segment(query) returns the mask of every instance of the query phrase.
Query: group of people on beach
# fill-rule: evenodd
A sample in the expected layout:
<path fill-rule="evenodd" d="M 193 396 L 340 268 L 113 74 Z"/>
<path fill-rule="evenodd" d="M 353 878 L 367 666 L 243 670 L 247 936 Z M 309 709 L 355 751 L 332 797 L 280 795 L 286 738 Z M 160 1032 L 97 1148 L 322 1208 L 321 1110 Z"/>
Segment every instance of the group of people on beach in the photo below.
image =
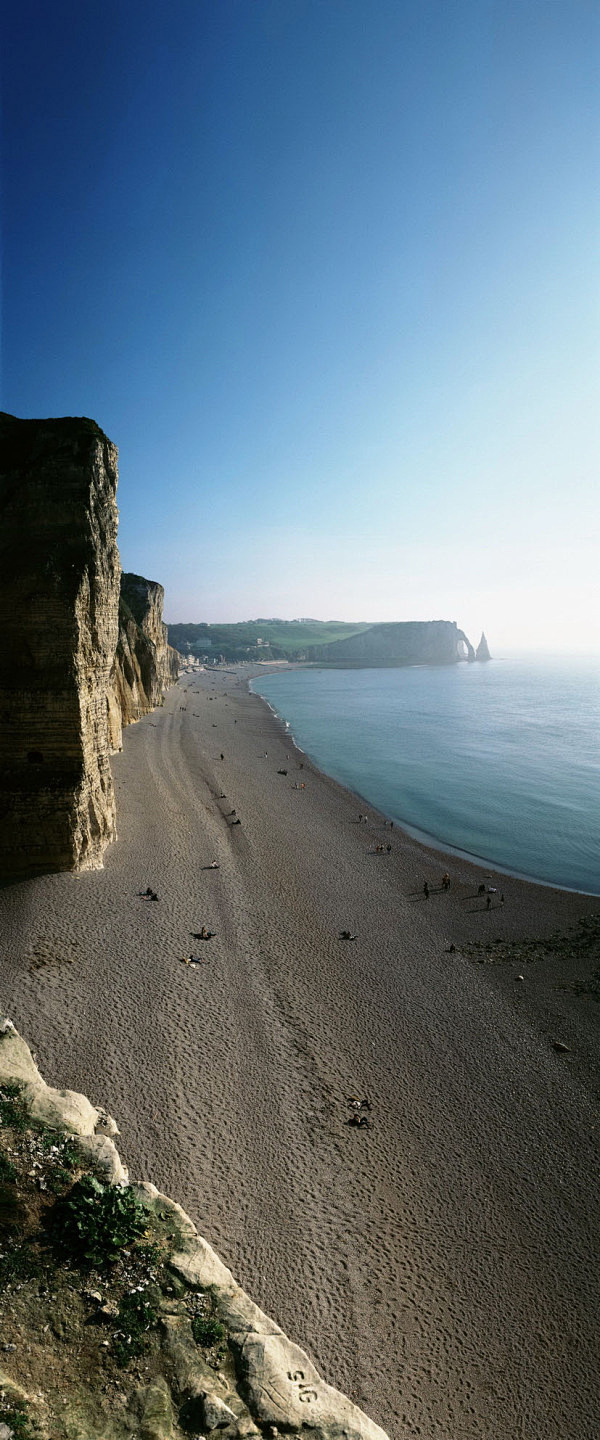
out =
<path fill-rule="evenodd" d="M 493 897 L 497 892 L 497 887 L 480 883 L 478 887 L 478 897 L 486 897 L 486 910 L 491 910 L 493 903 Z M 442 877 L 441 888 L 444 891 L 448 891 L 451 885 L 450 874 L 446 871 Z M 431 892 L 430 885 L 426 879 L 423 885 L 423 895 L 426 901 L 429 899 Z M 505 902 L 505 898 L 504 893 L 500 893 L 499 904 L 503 906 Z"/>
<path fill-rule="evenodd" d="M 449 891 L 451 884 L 450 874 L 446 871 L 442 877 L 440 888 L 445 892 Z M 423 894 L 425 899 L 428 900 L 431 892 L 429 884 L 426 879 L 423 885 Z"/>
<path fill-rule="evenodd" d="M 367 1099 L 361 1099 L 355 1096 L 348 1096 L 347 1103 L 350 1107 L 351 1113 L 347 1121 L 348 1125 L 355 1127 L 369 1128 L 371 1123 L 364 1111 L 371 1111 L 371 1102 Z"/>

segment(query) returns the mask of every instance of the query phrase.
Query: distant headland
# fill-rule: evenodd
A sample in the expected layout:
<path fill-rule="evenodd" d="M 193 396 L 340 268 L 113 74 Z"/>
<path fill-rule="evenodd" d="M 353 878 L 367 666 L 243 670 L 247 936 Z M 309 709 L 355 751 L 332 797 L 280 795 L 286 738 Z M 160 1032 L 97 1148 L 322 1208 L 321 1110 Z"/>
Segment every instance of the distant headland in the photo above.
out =
<path fill-rule="evenodd" d="M 355 623 L 306 619 L 288 621 L 276 619 L 260 619 L 236 624 L 174 624 L 168 626 L 170 644 L 183 655 L 208 663 L 220 660 L 235 661 L 277 660 L 363 667 L 398 666 L 416 664 L 451 664 L 491 659 L 484 633 L 476 650 L 457 623 L 443 620 L 378 623 Z"/>

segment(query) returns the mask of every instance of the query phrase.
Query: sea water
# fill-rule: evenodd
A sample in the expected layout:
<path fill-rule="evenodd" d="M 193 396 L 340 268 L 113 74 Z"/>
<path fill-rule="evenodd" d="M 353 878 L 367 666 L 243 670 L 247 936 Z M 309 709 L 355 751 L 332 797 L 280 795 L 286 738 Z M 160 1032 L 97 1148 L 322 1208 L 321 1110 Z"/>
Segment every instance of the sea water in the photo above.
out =
<path fill-rule="evenodd" d="M 297 744 L 317 765 L 384 814 L 429 843 L 462 852 L 508 871 L 558 886 L 600 894 L 600 660 L 596 657 L 545 658 L 520 656 L 483 663 L 377 669 L 297 669 L 261 676 L 251 684 L 288 726 Z"/>

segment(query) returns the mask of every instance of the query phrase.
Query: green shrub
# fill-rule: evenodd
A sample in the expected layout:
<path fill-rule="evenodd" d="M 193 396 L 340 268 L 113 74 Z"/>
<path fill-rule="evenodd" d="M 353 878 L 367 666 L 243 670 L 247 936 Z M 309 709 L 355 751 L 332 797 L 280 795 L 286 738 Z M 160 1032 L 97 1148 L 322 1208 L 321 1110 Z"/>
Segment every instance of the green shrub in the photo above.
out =
<path fill-rule="evenodd" d="M 73 1137 L 62 1135 L 50 1129 L 44 1129 L 39 1138 L 40 1147 L 44 1155 L 50 1155 L 51 1160 L 67 1168 L 72 1168 L 81 1162 L 81 1154 Z"/>
<path fill-rule="evenodd" d="M 56 1247 L 80 1264 L 91 1266 L 102 1266 L 116 1260 L 123 1247 L 130 1244 L 145 1230 L 147 1222 L 145 1212 L 129 1187 L 105 1186 L 91 1175 L 84 1175 L 72 1188 L 67 1197 L 56 1203 L 49 1222 L 52 1239 Z"/>
<path fill-rule="evenodd" d="M 192 1331 L 194 1338 L 198 1344 L 207 1347 L 214 1345 L 224 1340 L 226 1336 L 226 1331 L 223 1325 L 211 1317 L 207 1317 L 199 1315 L 195 1315 L 192 1320 Z"/>
<path fill-rule="evenodd" d="M 21 1402 L 15 1401 L 13 1405 L 0 1401 L 0 1422 L 7 1425 L 14 1440 L 35 1440 L 35 1436 L 40 1432 L 31 1428 L 31 1424 L 26 1411 Z"/>
<path fill-rule="evenodd" d="M 157 1326 L 158 1314 L 149 1296 L 135 1291 L 124 1296 L 119 1307 L 117 1323 L 119 1327 L 114 1333 L 112 1341 L 113 1354 L 120 1367 L 125 1367 L 131 1359 L 139 1357 L 147 1348 L 147 1332 Z"/>
<path fill-rule="evenodd" d="M 158 1268 L 163 1262 L 165 1257 L 164 1252 L 158 1244 L 150 1242 L 138 1242 L 136 1246 L 134 1258 L 145 1266 Z"/>
<path fill-rule="evenodd" d="M 13 1184 L 16 1180 L 17 1173 L 14 1164 L 7 1157 L 0 1153 L 0 1182 Z"/>
<path fill-rule="evenodd" d="M 59 1166 L 52 1169 L 46 1178 L 46 1185 L 48 1190 L 53 1194 L 60 1195 L 72 1181 L 72 1176 L 69 1171 Z"/>
<path fill-rule="evenodd" d="M 23 1096 L 21 1084 L 13 1083 L 3 1083 L 0 1087 L 0 1126 L 21 1131 L 25 1130 L 30 1123 L 27 1108 Z"/>
<path fill-rule="evenodd" d="M 43 1262 L 38 1252 L 26 1243 L 9 1244 L 3 1239 L 3 1253 L 0 1259 L 0 1288 L 15 1282 L 24 1282 L 40 1274 L 44 1268 Z"/>

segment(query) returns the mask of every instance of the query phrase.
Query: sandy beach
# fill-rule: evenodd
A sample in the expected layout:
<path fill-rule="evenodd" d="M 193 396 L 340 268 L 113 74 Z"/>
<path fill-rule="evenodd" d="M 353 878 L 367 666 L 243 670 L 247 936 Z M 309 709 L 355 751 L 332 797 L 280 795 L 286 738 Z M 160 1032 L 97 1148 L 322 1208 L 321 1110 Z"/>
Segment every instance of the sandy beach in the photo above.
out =
<path fill-rule="evenodd" d="M 33 1048 L 47 1082 L 84 1091 L 118 1119 L 121 1151 L 133 1177 L 149 1179 L 182 1204 L 251 1296 L 312 1356 L 328 1381 L 343 1390 L 396 1439 L 416 1435 L 428 1440 L 594 1440 L 600 1428 L 597 1342 L 600 1100 L 597 1059 L 599 1007 L 591 997 L 555 987 L 590 977 L 581 957 L 493 962 L 460 946 L 547 936 L 599 911 L 600 900 L 523 882 L 430 850 L 370 812 L 368 824 L 357 822 L 365 805 L 314 768 L 294 747 L 263 701 L 247 692 L 248 667 L 184 675 L 159 710 L 125 732 L 123 752 L 114 758 L 119 837 L 99 873 L 49 876 L 0 890 L 2 1003 Z M 349 1126 L 349 1096 L 370 1100 L 369 1126 Z M 477 889 L 496 886 L 490 911 Z M 158 904 L 139 898 L 148 885 L 158 891 Z M 216 933 L 208 942 L 192 938 L 203 926 Z M 185 967 L 184 955 L 198 955 L 204 963 Z M 451 872 L 451 889 L 441 890 L 443 870 Z"/>

